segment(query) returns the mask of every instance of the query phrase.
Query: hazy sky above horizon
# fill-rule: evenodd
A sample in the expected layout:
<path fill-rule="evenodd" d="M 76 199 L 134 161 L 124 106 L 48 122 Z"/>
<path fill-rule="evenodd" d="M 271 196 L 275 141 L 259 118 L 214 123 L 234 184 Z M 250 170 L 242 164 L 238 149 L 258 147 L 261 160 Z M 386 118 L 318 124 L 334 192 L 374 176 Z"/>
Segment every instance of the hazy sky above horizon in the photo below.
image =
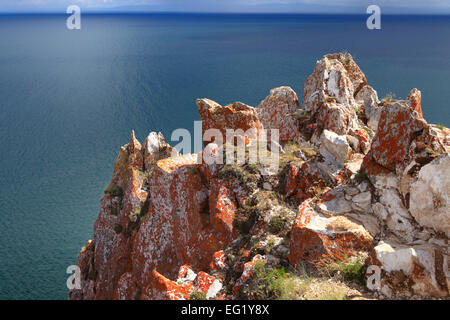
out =
<path fill-rule="evenodd" d="M 428 14 L 433 13 L 450 14 L 450 0 L 323 0 L 0 0 L 0 12 L 64 12 L 67 7 L 72 4 L 80 6 L 83 11 L 135 11 L 139 12 L 158 11 L 183 12 L 244 12 L 261 13 L 265 12 L 282 13 L 288 12 L 297 13 L 365 13 L 366 8 L 371 4 L 376 4 L 380 6 L 383 13 Z"/>

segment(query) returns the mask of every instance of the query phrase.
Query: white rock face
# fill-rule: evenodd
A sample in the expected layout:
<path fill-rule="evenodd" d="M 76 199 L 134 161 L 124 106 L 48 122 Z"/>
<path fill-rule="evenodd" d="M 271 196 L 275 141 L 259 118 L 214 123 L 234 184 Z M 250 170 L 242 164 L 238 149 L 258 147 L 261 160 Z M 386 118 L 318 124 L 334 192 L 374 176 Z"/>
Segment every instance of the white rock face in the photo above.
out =
<path fill-rule="evenodd" d="M 381 241 L 374 249 L 377 260 L 382 264 L 382 269 L 389 273 L 395 271 L 400 271 L 412 281 L 411 289 L 414 294 L 438 296 L 449 296 L 449 285 L 450 281 L 448 269 L 448 255 L 431 245 L 424 245 L 408 246 L 389 243 Z M 388 293 L 392 291 L 390 287 L 383 285 L 382 292 Z M 404 280 L 400 278 L 396 281 L 401 286 Z M 398 277 L 398 275 L 390 274 L 394 277 Z M 383 284 L 385 279 L 381 279 Z"/>
<path fill-rule="evenodd" d="M 384 207 L 388 213 L 388 215 L 386 219 L 386 223 L 389 229 L 402 238 L 407 241 L 413 241 L 413 234 L 414 228 L 411 222 L 412 218 L 408 211 L 403 204 L 397 189 L 391 188 L 387 188 L 385 189 L 381 189 L 380 193 L 381 195 L 380 202 Z M 384 216 L 384 213 L 379 212 Z"/>
<path fill-rule="evenodd" d="M 381 113 L 381 107 L 378 107 L 378 98 L 377 93 L 372 87 L 367 85 L 360 90 L 354 99 L 358 102 L 362 102 L 364 109 L 365 114 L 368 120 L 368 124 L 369 128 L 375 132 L 377 130 L 380 117 Z"/>
<path fill-rule="evenodd" d="M 222 288 L 222 283 L 218 280 L 216 279 L 209 288 L 206 294 L 206 298 L 208 299 L 215 298 L 217 294 Z"/>
<path fill-rule="evenodd" d="M 394 271 L 401 270 L 405 272 L 405 274 L 409 274 L 413 267 L 413 255 L 415 255 L 415 252 L 413 248 L 405 247 L 394 248 L 389 244 L 382 241 L 381 243 L 374 248 L 376 255 L 377 259 L 382 263 L 382 267 L 385 271 L 389 272 Z"/>
<path fill-rule="evenodd" d="M 144 147 L 144 159 L 145 167 L 149 168 L 155 164 L 158 160 L 177 155 L 177 151 L 164 141 L 164 137 L 161 132 L 155 133 L 157 132 L 150 132 L 150 133 L 145 140 Z"/>
<path fill-rule="evenodd" d="M 371 195 L 370 191 L 366 191 L 355 196 L 353 198 L 354 209 L 364 211 L 368 211 L 371 203 Z"/>
<path fill-rule="evenodd" d="M 442 155 L 430 163 L 421 168 L 417 181 L 411 185 L 410 206 L 410 211 L 419 224 L 423 226 L 430 227 L 439 232 L 443 232 L 450 238 L 450 156 L 448 153 Z"/>
<path fill-rule="evenodd" d="M 329 195 L 333 198 L 329 200 L 321 202 L 317 205 L 317 209 L 322 212 L 326 214 L 339 215 L 351 212 L 352 210 L 351 202 L 346 200 L 344 196 L 344 191 L 336 189 L 329 192 Z"/>
<path fill-rule="evenodd" d="M 321 143 L 320 152 L 325 158 L 330 159 L 330 155 L 337 163 L 344 164 L 348 160 L 351 150 L 349 145 L 345 136 L 341 136 L 333 132 L 328 130 L 324 130 L 321 137 Z"/>
<path fill-rule="evenodd" d="M 378 218 L 383 221 L 387 219 L 388 215 L 388 213 L 385 208 L 381 203 L 377 202 L 372 207 L 373 211 Z"/>

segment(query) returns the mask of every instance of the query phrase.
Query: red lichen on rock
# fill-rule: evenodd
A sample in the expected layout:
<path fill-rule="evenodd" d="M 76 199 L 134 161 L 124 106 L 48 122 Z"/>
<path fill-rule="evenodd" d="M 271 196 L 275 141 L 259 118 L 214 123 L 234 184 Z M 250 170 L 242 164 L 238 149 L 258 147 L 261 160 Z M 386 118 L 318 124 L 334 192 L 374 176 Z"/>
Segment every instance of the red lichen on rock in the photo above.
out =
<path fill-rule="evenodd" d="M 422 119 L 407 105 L 403 102 L 397 101 L 384 107 L 381 112 L 377 133 L 373 139 L 370 150 L 363 163 L 363 169 L 369 172 L 374 171 L 369 167 L 372 161 L 381 166 L 391 171 L 402 171 L 414 156 L 414 150 L 410 148 L 413 141 L 421 141 L 428 145 L 432 150 L 443 152 L 444 150 L 443 146 L 431 132 L 429 125 Z"/>
<path fill-rule="evenodd" d="M 415 89 L 412 89 L 407 98 L 407 99 L 409 102 L 411 109 L 417 112 L 420 119 L 423 119 L 423 115 L 421 107 L 421 93 L 418 89 L 414 88 Z"/>
<path fill-rule="evenodd" d="M 202 134 L 204 139 L 205 132 L 210 129 L 216 129 L 220 131 L 223 139 L 222 143 L 226 143 L 226 129 L 235 130 L 241 129 L 246 134 L 248 130 L 248 135 L 244 134 L 248 139 L 253 139 L 257 137 L 262 127 L 258 117 L 256 109 L 240 102 L 236 102 L 226 106 L 222 106 L 212 100 L 206 99 L 197 99 L 196 102 L 199 113 L 202 120 Z M 218 142 L 214 141 L 203 140 L 206 144 L 210 142 Z"/>
<path fill-rule="evenodd" d="M 346 257 L 354 255 L 361 251 L 366 251 L 371 248 L 373 239 L 371 235 L 365 230 L 363 226 L 354 222 L 343 216 L 330 217 L 326 217 L 315 211 L 312 206 L 313 202 L 308 200 L 299 206 L 299 212 L 294 225 L 291 231 L 290 242 L 290 253 L 288 257 L 290 264 L 295 265 L 305 262 L 317 265 L 332 260 L 342 260 Z"/>
<path fill-rule="evenodd" d="M 150 279 L 149 283 L 144 290 L 142 298 L 145 300 L 184 300 L 189 299 L 190 296 L 189 293 L 193 285 L 190 283 L 183 285 L 178 284 L 173 281 L 168 279 L 155 270 L 153 270 Z"/>
<path fill-rule="evenodd" d="M 293 115 L 298 110 L 299 104 L 296 93 L 289 87 L 281 87 L 270 90 L 270 95 L 264 99 L 256 109 L 258 113 L 258 117 L 265 130 L 274 129 L 278 129 L 280 142 L 295 141 L 301 141 L 302 137 L 299 128 Z"/>

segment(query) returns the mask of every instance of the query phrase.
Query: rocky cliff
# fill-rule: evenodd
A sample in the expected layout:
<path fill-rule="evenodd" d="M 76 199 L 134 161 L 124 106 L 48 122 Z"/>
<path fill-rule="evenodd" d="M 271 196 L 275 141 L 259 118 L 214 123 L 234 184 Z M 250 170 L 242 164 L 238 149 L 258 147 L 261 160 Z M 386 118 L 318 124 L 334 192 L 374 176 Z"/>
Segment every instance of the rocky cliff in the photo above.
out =
<path fill-rule="evenodd" d="M 300 106 L 296 93 L 289 87 L 276 88 L 255 108 L 239 102 L 224 107 L 209 99 L 198 99 L 196 103 L 203 122 L 203 129 L 256 129 L 279 129 L 280 147 L 269 149 L 279 155 L 279 169 L 268 174 L 262 165 L 251 163 L 247 154 L 244 163 L 223 165 L 201 161 L 205 153 L 215 155 L 235 146 L 210 144 L 199 154 L 178 155 L 160 133 L 150 132 L 143 145 L 132 135 L 129 143 L 121 148 L 115 162 L 113 176 L 102 200 L 99 215 L 95 223 L 93 237 L 80 252 L 77 263 L 81 271 L 81 288 L 69 291 L 69 299 L 222 299 L 276 297 L 281 289 L 270 287 L 271 279 L 261 278 L 261 274 L 271 274 L 277 279 L 285 277 L 284 272 L 295 275 L 299 269 L 319 272 L 331 264 L 364 261 L 358 273 L 370 266 L 379 266 L 381 283 L 376 286 L 378 297 L 448 297 L 450 285 L 450 254 L 448 244 L 450 233 L 450 129 L 428 124 L 422 116 L 420 91 L 413 88 L 406 100 L 396 100 L 389 96 L 380 100 L 363 73 L 349 54 L 328 54 L 318 62 L 303 86 L 304 106 Z M 244 136 L 247 146 L 257 143 L 258 136 Z M 257 290 L 261 287 L 270 289 L 271 295 L 262 295 Z"/>

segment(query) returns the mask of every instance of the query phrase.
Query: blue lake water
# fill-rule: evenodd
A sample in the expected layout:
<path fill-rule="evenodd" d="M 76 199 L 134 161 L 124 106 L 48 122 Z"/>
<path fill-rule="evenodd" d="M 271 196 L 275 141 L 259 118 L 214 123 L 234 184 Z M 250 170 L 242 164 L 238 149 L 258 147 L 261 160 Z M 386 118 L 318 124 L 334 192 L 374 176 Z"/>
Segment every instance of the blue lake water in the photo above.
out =
<path fill-rule="evenodd" d="M 193 120 L 199 120 L 194 100 L 199 97 L 207 97 L 225 104 L 238 100 L 254 106 L 267 95 L 271 88 L 289 84 L 301 97 L 301 86 L 313 69 L 316 61 L 329 52 L 347 51 L 351 53 L 381 97 L 391 91 L 403 99 L 414 86 L 422 90 L 423 112 L 429 122 L 450 126 L 450 17 L 415 17 L 382 16 L 382 30 L 367 30 L 364 16 L 252 15 L 82 15 L 82 30 L 66 30 L 66 15 L 0 15 L 0 299 L 66 299 L 66 268 L 75 263 L 79 250 L 91 236 L 103 191 L 112 174 L 114 160 L 120 146 L 128 142 L 131 130 L 135 130 L 141 142 L 150 131 L 162 131 L 168 141 L 172 131 L 177 128 L 193 129 Z"/>

